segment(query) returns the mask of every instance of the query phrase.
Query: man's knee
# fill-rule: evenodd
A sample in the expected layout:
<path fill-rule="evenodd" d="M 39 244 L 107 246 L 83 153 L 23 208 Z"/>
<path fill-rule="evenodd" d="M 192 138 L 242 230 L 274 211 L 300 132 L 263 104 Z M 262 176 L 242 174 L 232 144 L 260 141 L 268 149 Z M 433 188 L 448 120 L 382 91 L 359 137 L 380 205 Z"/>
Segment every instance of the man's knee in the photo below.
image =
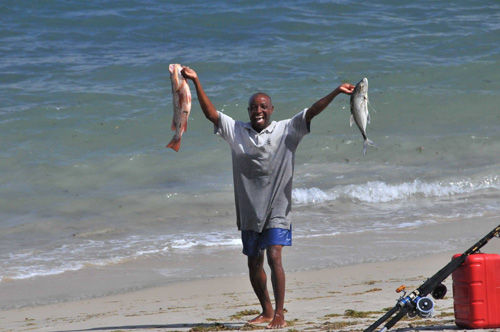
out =
<path fill-rule="evenodd" d="M 276 268 L 281 268 L 282 266 L 282 250 L 283 246 L 281 245 L 273 245 L 268 247 L 266 251 L 267 253 L 268 263 L 271 268 L 271 269 Z"/>
<path fill-rule="evenodd" d="M 264 256 L 262 251 L 259 255 L 255 256 L 248 256 L 247 263 L 248 267 L 250 271 L 257 271 L 263 269 L 264 260 Z"/>

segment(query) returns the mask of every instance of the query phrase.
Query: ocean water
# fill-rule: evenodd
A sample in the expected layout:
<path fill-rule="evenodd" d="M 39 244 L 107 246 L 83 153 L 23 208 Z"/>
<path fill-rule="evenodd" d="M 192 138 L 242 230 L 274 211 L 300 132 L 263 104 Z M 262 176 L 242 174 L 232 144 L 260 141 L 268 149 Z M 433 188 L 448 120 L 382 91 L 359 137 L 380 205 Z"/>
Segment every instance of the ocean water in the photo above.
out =
<path fill-rule="evenodd" d="M 259 4 L 252 1 L 123 1 L 118 3 L 102 1 L 4 1 L 0 4 L 0 283 L 1 309 L 97 296 L 184 280 L 246 273 L 246 267 L 235 222 L 230 153 L 227 144 L 213 134 L 213 126 L 202 115 L 192 83 L 193 107 L 179 153 L 164 147 L 171 140 L 172 102 L 168 65 L 177 62 L 195 68 L 206 91 L 217 109 L 239 120 L 247 120 L 246 102 L 252 93 L 262 90 L 272 96 L 275 109 L 273 120 L 288 119 L 346 81 L 355 84 L 364 77 L 368 77 L 371 121 L 367 135 L 380 146 L 363 156 L 360 130 L 349 126 L 349 96 L 341 95 L 311 124 L 312 133 L 304 138 L 297 152 L 293 197 L 294 244 L 284 252 L 286 270 L 305 270 L 371 261 L 390 260 L 456 250 L 461 253 L 500 222 L 500 3 L 477 1 L 434 2 L 430 1 L 277 1 Z"/>

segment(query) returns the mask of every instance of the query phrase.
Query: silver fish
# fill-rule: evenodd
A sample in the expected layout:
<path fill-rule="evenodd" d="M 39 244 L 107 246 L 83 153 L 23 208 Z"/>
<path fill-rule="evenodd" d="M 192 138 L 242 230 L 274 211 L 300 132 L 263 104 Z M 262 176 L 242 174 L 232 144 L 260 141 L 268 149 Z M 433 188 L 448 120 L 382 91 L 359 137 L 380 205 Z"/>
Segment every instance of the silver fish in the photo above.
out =
<path fill-rule="evenodd" d="M 368 110 L 368 82 L 367 78 L 363 78 L 356 86 L 350 98 L 351 115 L 350 120 L 350 127 L 355 122 L 360 130 L 364 140 L 363 147 L 363 155 L 365 155 L 367 146 L 370 145 L 378 148 L 378 146 L 367 137 L 366 132 L 366 127 L 370 122 L 370 116 Z"/>
<path fill-rule="evenodd" d="M 173 107 L 173 119 L 171 129 L 175 131 L 175 135 L 167 146 L 168 148 L 172 148 L 173 150 L 178 151 L 180 147 L 182 134 L 187 130 L 187 123 L 191 108 L 191 95 L 189 86 L 186 79 L 181 75 L 182 66 L 178 64 L 170 64 L 169 69 L 172 87 Z"/>

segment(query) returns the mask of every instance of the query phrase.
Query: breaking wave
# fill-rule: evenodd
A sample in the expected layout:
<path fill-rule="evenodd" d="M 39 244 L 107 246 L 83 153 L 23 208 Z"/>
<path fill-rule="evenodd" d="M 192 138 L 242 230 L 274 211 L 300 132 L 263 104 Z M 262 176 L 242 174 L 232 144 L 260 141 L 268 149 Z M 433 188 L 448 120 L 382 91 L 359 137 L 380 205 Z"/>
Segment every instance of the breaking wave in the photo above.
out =
<path fill-rule="evenodd" d="M 496 175 L 476 180 L 468 179 L 452 182 L 445 182 L 427 183 L 417 179 L 412 182 L 407 182 L 399 184 L 390 184 L 380 181 L 376 181 L 353 185 L 338 186 L 326 191 L 315 187 L 309 188 L 298 188 L 293 190 L 292 194 L 292 198 L 295 204 L 318 204 L 343 198 L 351 200 L 372 203 L 384 203 L 421 197 L 426 198 L 451 196 L 461 194 L 466 194 L 481 190 L 490 189 L 500 189 L 500 177 Z"/>

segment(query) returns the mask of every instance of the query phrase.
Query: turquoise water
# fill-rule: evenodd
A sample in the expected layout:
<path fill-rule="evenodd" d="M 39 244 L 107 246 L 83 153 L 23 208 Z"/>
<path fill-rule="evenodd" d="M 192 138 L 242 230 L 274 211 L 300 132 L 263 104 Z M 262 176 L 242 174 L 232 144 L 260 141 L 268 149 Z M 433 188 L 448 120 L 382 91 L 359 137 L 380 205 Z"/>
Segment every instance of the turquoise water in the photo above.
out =
<path fill-rule="evenodd" d="M 406 257 L 463 248 L 495 226 L 500 208 L 500 4 L 475 1 L 435 2 L 387 1 L 276 1 L 269 5 L 246 1 L 126 2 L 4 1 L 0 5 L 0 238 L 0 288 L 17 289 L 79 273 L 104 273 L 113 281 L 115 270 L 137 265 L 150 271 L 148 279 L 142 275 L 98 289 L 83 289 L 79 294 L 42 294 L 36 299 L 5 298 L 0 307 L 18 306 L 120 291 L 133 287 L 145 287 L 179 279 L 245 273 L 240 265 L 220 271 L 220 257 L 231 257 L 240 264 L 240 244 L 235 222 L 229 149 L 201 113 L 192 84 L 193 110 L 178 153 L 164 147 L 171 139 L 172 100 L 168 70 L 169 63 L 180 63 L 194 68 L 216 108 L 239 120 L 247 120 L 246 102 L 255 91 L 265 91 L 273 97 L 275 121 L 291 117 L 346 81 L 353 83 L 368 77 L 372 121 L 366 132 L 380 149 L 369 148 L 366 156 L 362 156 L 362 139 L 357 127 L 349 127 L 349 97 L 340 95 L 312 124 L 312 132 L 302 142 L 297 153 L 294 198 L 294 245 L 286 254 L 290 271 Z"/>

